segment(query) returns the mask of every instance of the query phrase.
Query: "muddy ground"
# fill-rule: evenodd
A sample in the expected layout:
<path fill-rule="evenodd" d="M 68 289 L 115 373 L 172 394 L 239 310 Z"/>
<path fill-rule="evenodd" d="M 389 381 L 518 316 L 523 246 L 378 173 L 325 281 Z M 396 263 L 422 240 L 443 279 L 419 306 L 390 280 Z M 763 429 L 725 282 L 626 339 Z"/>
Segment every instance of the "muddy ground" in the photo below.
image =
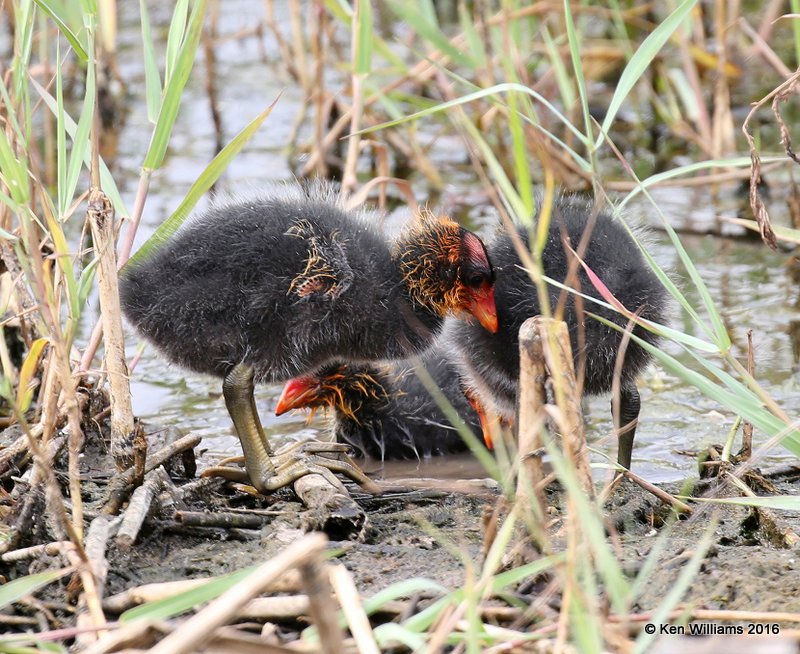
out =
<path fill-rule="evenodd" d="M 800 547 L 782 544 L 771 525 L 762 524 L 752 509 L 726 506 L 698 510 L 693 518 L 671 521 L 669 510 L 660 500 L 631 483 L 622 484 L 607 503 L 609 524 L 617 533 L 622 567 L 629 576 L 637 573 L 654 544 L 663 536 L 668 540 L 633 609 L 644 612 L 658 607 L 671 589 L 715 515 L 719 519 L 709 550 L 683 602 L 697 608 L 800 612 Z M 441 543 L 444 537 L 479 566 L 486 516 L 495 508 L 496 498 L 432 493 L 426 498 L 409 494 L 376 498 L 354 493 L 370 517 L 363 542 L 337 542 L 343 551 L 339 559 L 352 572 L 363 595 L 368 596 L 396 582 L 415 577 L 427 577 L 451 589 L 464 585 L 464 566 L 458 556 Z M 107 592 L 111 594 L 138 584 L 226 573 L 269 558 L 299 534 L 302 507 L 299 503 L 282 500 L 268 507 L 281 514 L 258 530 L 197 529 L 176 531 L 171 527 L 146 529 L 137 545 L 126 553 L 113 548 L 109 553 L 110 567 Z M 230 507 L 230 495 L 216 490 L 211 499 L 192 506 L 197 510 Z M 800 535 L 800 513 L 779 512 L 778 527 Z M 555 521 L 554 535 L 561 526 L 560 492 L 551 491 L 548 498 Z M 800 468 L 795 480 L 778 482 L 779 492 L 793 495 L 800 492 Z M 678 493 L 678 486 L 666 489 Z"/>
<path fill-rule="evenodd" d="M 631 610 L 644 613 L 659 606 L 676 582 L 715 515 L 718 522 L 702 565 L 683 599 L 683 604 L 705 609 L 800 612 L 800 549 L 795 538 L 800 532 L 800 512 L 755 512 L 747 507 L 695 507 L 695 516 L 674 520 L 668 507 L 653 495 L 628 481 L 621 484 L 606 503 L 607 526 L 626 574 L 635 575 L 656 543 L 663 547 L 649 577 Z M 269 559 L 302 533 L 308 515 L 291 491 L 284 490 L 269 498 L 256 498 L 224 481 L 187 482 L 183 462 L 170 466 L 177 488 L 189 482 L 201 490 L 183 502 L 166 501 L 152 510 L 133 547 L 120 547 L 112 537 L 106 550 L 109 566 L 105 597 L 145 583 L 212 576 L 234 571 Z M 340 560 L 352 572 L 363 597 L 368 597 L 396 582 L 424 576 L 452 590 L 463 586 L 465 577 L 464 557 L 480 567 L 487 519 L 499 502 L 495 491 L 485 489 L 476 495 L 438 490 L 387 492 L 380 496 L 369 496 L 354 486 L 349 487 L 369 518 L 361 540 L 331 540 Z M 175 509 L 206 514 L 232 511 L 251 519 L 257 515 L 264 523 L 254 527 L 194 527 L 175 520 Z M 84 488 L 87 516 L 90 520 L 107 500 L 108 481 L 101 478 L 102 465 L 85 468 Z M 2 567 L 7 579 L 64 565 L 59 557 L 42 556 Z M 553 543 L 560 542 L 564 516 L 561 494 L 557 489 L 547 491 Z M 800 465 L 789 474 L 773 479 L 777 493 L 795 495 L 800 491 Z M 524 581 L 515 594 L 523 603 L 535 600 L 547 579 Z M 48 541 L 47 520 L 39 520 L 22 546 Z M 66 581 L 47 588 L 46 599 L 63 602 Z M 695 488 L 698 493 L 709 493 L 715 482 L 704 482 Z M 64 626 L 70 624 L 72 616 L 55 612 Z M 557 612 L 559 597 L 554 596 L 550 607 Z M 681 489 L 673 484 L 665 490 L 677 494 Z M 17 607 L 18 614 L 31 614 L 29 609 Z M 89 455 L 83 462 L 99 460 Z"/>

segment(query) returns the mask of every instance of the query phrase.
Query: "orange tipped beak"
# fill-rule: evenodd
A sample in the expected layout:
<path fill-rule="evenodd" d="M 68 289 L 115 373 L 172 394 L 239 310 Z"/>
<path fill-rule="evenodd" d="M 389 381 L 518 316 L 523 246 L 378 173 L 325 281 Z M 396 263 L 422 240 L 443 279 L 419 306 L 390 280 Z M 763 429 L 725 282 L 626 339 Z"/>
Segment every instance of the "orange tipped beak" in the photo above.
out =
<path fill-rule="evenodd" d="M 469 391 L 465 391 L 464 393 L 468 401 L 478 416 L 485 445 L 489 450 L 493 450 L 493 442 L 491 432 L 491 425 L 484 408 L 480 401 Z"/>
<path fill-rule="evenodd" d="M 482 327 L 493 333 L 498 332 L 498 322 L 494 296 L 494 287 L 488 284 L 479 289 L 469 291 L 470 298 L 468 303 L 467 310 L 478 320 Z"/>
<path fill-rule="evenodd" d="M 286 383 L 280 396 L 274 413 L 279 416 L 293 409 L 297 409 L 309 405 L 314 396 L 317 384 L 312 378 L 304 377 L 298 377 L 290 380 Z"/>

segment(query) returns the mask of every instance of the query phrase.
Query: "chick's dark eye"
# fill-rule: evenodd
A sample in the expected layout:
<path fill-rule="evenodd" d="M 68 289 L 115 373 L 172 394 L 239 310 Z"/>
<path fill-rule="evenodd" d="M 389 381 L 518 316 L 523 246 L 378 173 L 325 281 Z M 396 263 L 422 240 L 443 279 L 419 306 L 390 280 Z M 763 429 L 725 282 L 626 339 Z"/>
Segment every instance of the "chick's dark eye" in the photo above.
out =
<path fill-rule="evenodd" d="M 473 273 L 468 276 L 466 280 L 467 285 L 473 287 L 479 286 L 486 281 L 484 275 L 477 273 Z"/>

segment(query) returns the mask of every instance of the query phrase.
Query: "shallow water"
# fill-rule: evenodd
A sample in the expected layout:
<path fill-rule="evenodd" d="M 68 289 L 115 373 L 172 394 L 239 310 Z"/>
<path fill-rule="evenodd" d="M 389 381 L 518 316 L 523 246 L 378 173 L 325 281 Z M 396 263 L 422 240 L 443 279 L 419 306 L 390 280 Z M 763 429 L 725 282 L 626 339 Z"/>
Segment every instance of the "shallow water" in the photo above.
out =
<path fill-rule="evenodd" d="M 748 329 L 753 328 L 758 379 L 791 416 L 800 410 L 797 333 L 800 316 L 797 285 L 786 269 L 787 254 L 772 253 L 759 243 L 704 236 L 689 236 L 681 238 L 720 308 L 742 359 Z M 282 74 L 280 62 L 262 60 L 262 52 L 276 53 L 271 37 L 265 35 L 263 50 L 255 36 L 222 41 L 217 48 L 217 86 L 226 142 L 282 92 L 281 99 L 263 127 L 229 169 L 218 187 L 222 192 L 247 193 L 292 178 L 284 150 L 303 94 Z M 696 450 L 725 439 L 735 416 L 654 365 L 641 379 L 642 411 L 634 456 L 635 471 L 653 481 L 677 480 L 693 473 L 695 459 L 676 453 L 680 450 Z M 170 425 L 204 434 L 203 447 L 218 455 L 231 455 L 240 451 L 221 397 L 219 380 L 193 375 L 167 364 L 148 346 L 132 378 L 134 409 L 153 429 Z M 176 208 L 191 184 L 214 155 L 215 137 L 206 95 L 201 82 L 204 64 L 201 59 L 185 95 L 165 166 L 154 174 L 137 245 Z M 130 180 L 121 190 L 128 205 L 132 205 L 139 164 L 148 145 L 149 128 L 144 110 L 144 82 L 140 58 L 133 48 L 139 39 L 136 6 L 123 2 L 121 64 L 132 95 L 131 112 L 121 132 L 114 169 L 118 180 Z M 432 156 L 449 181 L 440 203 L 447 209 L 466 213 L 470 220 L 489 231 L 494 216 L 466 164 L 459 141 L 439 142 Z M 742 201 L 732 194 L 714 202 L 707 189 L 671 189 L 657 192 L 658 203 L 676 227 L 702 229 L 713 226 L 719 214 L 735 217 Z M 272 414 L 280 387 L 261 387 L 256 396 L 267 433 L 274 443 L 317 436 L 325 424 L 320 418 L 307 426 L 302 415 L 276 417 Z M 219 31 L 225 35 L 247 30 L 262 16 L 263 4 L 254 0 L 226 0 Z M 589 436 L 600 451 L 612 451 L 609 399 L 601 396 L 586 401 Z M 665 237 L 655 233 L 652 251 L 661 265 L 677 271 L 677 256 Z M 467 461 L 456 460 L 435 463 L 437 475 L 462 476 L 474 467 Z M 672 325 L 702 336 L 675 304 L 672 313 Z M 648 209 L 632 207 L 628 212 L 635 221 L 657 224 Z M 773 463 L 789 456 L 774 447 L 765 460 Z M 409 474 L 408 464 L 383 471 L 389 476 Z M 150 16 L 155 24 L 169 19 L 165 8 Z M 665 344 L 666 351 L 683 359 L 677 346 Z M 686 290 L 691 284 L 676 271 L 675 277 Z M 128 351 L 133 354 L 139 339 L 131 335 Z M 432 466 L 428 465 L 415 472 L 429 476 Z M 755 433 L 756 448 L 764 436 Z"/>

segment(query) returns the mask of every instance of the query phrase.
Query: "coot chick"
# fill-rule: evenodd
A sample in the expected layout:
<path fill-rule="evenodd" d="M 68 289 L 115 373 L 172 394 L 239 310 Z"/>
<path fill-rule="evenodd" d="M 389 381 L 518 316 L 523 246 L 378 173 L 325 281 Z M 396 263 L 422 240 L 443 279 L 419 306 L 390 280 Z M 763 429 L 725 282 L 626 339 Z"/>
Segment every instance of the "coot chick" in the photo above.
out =
<path fill-rule="evenodd" d="M 332 433 L 336 441 L 350 445 L 361 455 L 380 460 L 416 459 L 469 451 L 468 447 L 418 377 L 411 362 L 404 361 L 386 365 L 370 364 L 336 363 L 324 367 L 313 374 L 295 378 L 286 383 L 276 408 L 276 414 L 281 415 L 292 409 L 327 407 L 333 408 Z M 480 418 L 467 401 L 459 383 L 457 371 L 440 350 L 433 349 L 421 359 L 421 363 L 466 425 L 475 433 L 480 433 Z"/>
<path fill-rule="evenodd" d="M 214 208 L 188 222 L 147 259 L 132 262 L 121 272 L 121 301 L 126 318 L 170 360 L 189 369 L 223 378 L 223 395 L 244 452 L 246 476 L 231 467 L 214 471 L 232 479 L 248 479 L 261 492 L 273 491 L 312 471 L 329 474 L 324 468 L 342 472 L 365 484 L 365 475 L 340 461 L 315 455 L 330 448 L 307 446 L 305 462 L 300 451 L 274 456 L 260 423 L 253 398 L 254 383 L 283 381 L 310 372 L 334 360 L 360 361 L 405 358 L 429 347 L 448 313 L 471 313 L 486 329 L 497 329 L 493 295 L 493 271 L 481 239 L 449 219 L 425 215 L 418 218 L 390 246 L 376 230 L 376 219 L 342 209 L 328 187 L 314 187 L 308 192 L 236 202 Z"/>
<path fill-rule="evenodd" d="M 525 320 L 541 313 L 537 291 L 522 264 L 508 232 L 501 231 L 486 247 L 496 271 L 495 297 L 499 329 L 493 334 L 462 324 L 448 324 L 444 336 L 455 345 L 455 359 L 467 388 L 487 410 L 493 410 L 506 420 L 515 419 L 519 374 L 518 331 Z M 553 207 L 548 237 L 542 256 L 543 275 L 565 284 L 572 255 L 565 247 L 562 234 L 568 239 L 571 248 L 577 252 L 585 230 L 591 230 L 582 259 L 626 308 L 653 322 L 662 322 L 667 293 L 642 256 L 639 249 L 622 225 L 602 212 L 592 219 L 592 207 L 574 199 L 560 198 Z M 574 294 L 548 284 L 550 307 L 554 312 L 562 293 L 567 293 L 563 319 L 568 326 L 575 363 L 584 362 L 583 393 L 589 395 L 610 392 L 623 333 L 576 311 Z M 652 357 L 631 339 L 625 351 L 620 380 L 620 401 L 618 462 L 629 469 L 641 400 L 634 381 Z M 584 309 L 623 327 L 627 325 L 628 317 L 584 299 Z M 583 294 L 603 300 L 579 264 L 576 288 Z M 651 344 L 658 342 L 653 333 L 637 324 L 632 333 Z M 518 232 L 525 246 L 529 246 L 528 229 L 520 226 Z M 583 346 L 578 342 L 583 330 Z"/>

